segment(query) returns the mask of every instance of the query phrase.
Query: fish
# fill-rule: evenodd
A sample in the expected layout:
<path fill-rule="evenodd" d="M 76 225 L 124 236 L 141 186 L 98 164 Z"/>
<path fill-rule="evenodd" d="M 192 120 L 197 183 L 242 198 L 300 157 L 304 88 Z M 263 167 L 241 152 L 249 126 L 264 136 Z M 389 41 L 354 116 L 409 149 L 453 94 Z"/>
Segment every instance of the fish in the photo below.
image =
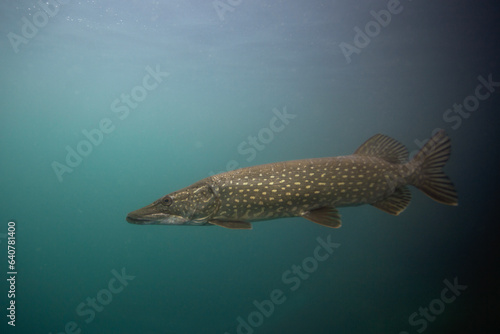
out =
<path fill-rule="evenodd" d="M 411 200 L 411 193 L 408 186 L 414 186 L 436 202 L 453 206 L 458 205 L 458 196 L 454 185 L 442 170 L 451 155 L 451 141 L 444 130 L 439 130 L 409 161 L 409 153 L 405 146 L 391 137 L 381 134 L 377 134 L 367 140 L 352 155 L 278 162 L 242 168 L 214 175 L 203 179 L 189 186 L 166 195 L 144 207 L 129 213 L 126 218 L 129 223 L 143 225 L 155 224 L 168 225 L 217 226 L 232 229 L 252 229 L 251 222 L 291 217 L 302 217 L 317 224 L 332 228 L 340 228 L 342 222 L 338 207 L 356 206 L 367 204 L 393 215 L 398 215 L 406 209 Z"/>

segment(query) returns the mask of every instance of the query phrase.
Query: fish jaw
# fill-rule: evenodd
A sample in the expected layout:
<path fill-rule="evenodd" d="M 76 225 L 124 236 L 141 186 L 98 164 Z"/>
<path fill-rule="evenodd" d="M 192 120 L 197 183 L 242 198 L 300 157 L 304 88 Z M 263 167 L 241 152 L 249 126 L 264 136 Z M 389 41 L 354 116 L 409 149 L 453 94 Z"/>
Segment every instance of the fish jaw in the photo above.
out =
<path fill-rule="evenodd" d="M 127 222 L 134 224 L 143 225 L 180 225 L 184 224 L 189 220 L 184 217 L 166 213 L 158 212 L 157 206 L 156 202 L 147 206 L 129 213 L 126 218 Z"/>

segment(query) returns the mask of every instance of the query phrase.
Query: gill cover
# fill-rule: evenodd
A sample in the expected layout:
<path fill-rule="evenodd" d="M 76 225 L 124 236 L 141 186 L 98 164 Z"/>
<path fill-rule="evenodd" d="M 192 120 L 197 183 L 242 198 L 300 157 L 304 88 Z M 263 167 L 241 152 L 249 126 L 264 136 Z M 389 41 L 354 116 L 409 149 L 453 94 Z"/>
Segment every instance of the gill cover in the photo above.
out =
<path fill-rule="evenodd" d="M 218 210 L 220 205 L 220 201 L 214 190 L 209 184 L 202 182 L 198 182 L 190 186 L 172 193 L 161 198 L 156 202 L 167 219 L 171 221 L 176 220 L 178 222 L 166 222 L 164 223 L 171 224 L 199 225 L 204 223 L 213 216 Z M 173 217 L 179 217 L 175 219 Z"/>
<path fill-rule="evenodd" d="M 220 199 L 217 193 L 213 187 L 209 184 L 205 183 L 196 183 L 192 186 L 193 188 L 192 193 L 188 202 L 191 205 L 190 210 L 191 215 L 189 220 L 195 223 L 199 223 L 206 222 L 217 213 L 220 207 Z"/>

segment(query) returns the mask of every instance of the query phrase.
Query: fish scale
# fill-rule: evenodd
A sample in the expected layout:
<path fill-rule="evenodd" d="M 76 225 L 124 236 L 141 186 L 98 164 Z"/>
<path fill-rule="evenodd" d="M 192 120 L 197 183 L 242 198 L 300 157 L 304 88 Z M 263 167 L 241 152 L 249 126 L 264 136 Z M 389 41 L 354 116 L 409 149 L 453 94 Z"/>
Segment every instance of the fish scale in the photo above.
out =
<path fill-rule="evenodd" d="M 317 158 L 273 163 L 243 168 L 212 176 L 197 182 L 190 186 L 167 195 L 147 206 L 128 214 L 127 221 L 137 224 L 196 225 L 215 225 L 232 229 L 251 229 L 250 222 L 289 217 L 302 217 L 321 225 L 337 228 L 341 226 L 341 219 L 337 207 L 352 206 L 368 204 L 394 215 L 401 213 L 408 205 L 411 199 L 411 194 L 407 186 L 412 185 L 418 188 L 431 198 L 443 204 L 457 205 L 457 194 L 453 185 L 442 169 L 449 157 L 451 150 L 450 140 L 444 131 L 440 131 L 428 141 L 412 160 L 408 162 L 408 151 L 404 146 L 392 138 L 379 134 L 375 135 L 363 144 L 351 155 L 326 158 Z"/>
<path fill-rule="evenodd" d="M 221 210 L 215 218 L 263 220 L 276 216 L 275 211 L 287 217 L 300 215 L 304 212 L 328 205 L 341 206 L 347 206 L 359 203 L 371 203 L 379 201 L 405 182 L 402 169 L 380 159 L 363 156 L 356 157 L 343 157 L 323 158 L 293 161 L 251 167 L 233 172 L 224 173 L 220 177 L 214 178 L 213 183 L 220 193 L 221 203 Z M 383 175 L 394 175 L 389 180 Z"/>

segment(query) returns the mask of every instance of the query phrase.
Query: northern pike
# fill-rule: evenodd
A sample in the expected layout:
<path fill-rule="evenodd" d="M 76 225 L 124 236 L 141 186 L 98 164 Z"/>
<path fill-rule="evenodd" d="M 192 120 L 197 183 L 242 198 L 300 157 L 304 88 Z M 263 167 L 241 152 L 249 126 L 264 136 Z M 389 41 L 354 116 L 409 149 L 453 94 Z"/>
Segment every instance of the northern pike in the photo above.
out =
<path fill-rule="evenodd" d="M 412 159 L 408 161 L 408 151 L 405 146 L 390 137 L 380 134 L 375 135 L 362 144 L 352 155 L 279 162 L 243 168 L 214 175 L 201 180 L 187 187 L 164 196 L 149 205 L 127 214 L 126 221 L 136 224 L 194 225 L 215 225 L 231 229 L 252 229 L 251 222 L 289 217 L 302 217 L 318 224 L 334 228 L 341 227 L 341 218 L 337 208 L 341 207 L 368 204 L 393 215 L 399 215 L 410 203 L 411 195 L 408 185 L 416 187 L 437 202 L 449 205 L 458 205 L 457 193 L 453 184 L 442 170 L 449 158 L 451 151 L 451 144 L 449 138 L 442 129 L 432 137 Z"/>

